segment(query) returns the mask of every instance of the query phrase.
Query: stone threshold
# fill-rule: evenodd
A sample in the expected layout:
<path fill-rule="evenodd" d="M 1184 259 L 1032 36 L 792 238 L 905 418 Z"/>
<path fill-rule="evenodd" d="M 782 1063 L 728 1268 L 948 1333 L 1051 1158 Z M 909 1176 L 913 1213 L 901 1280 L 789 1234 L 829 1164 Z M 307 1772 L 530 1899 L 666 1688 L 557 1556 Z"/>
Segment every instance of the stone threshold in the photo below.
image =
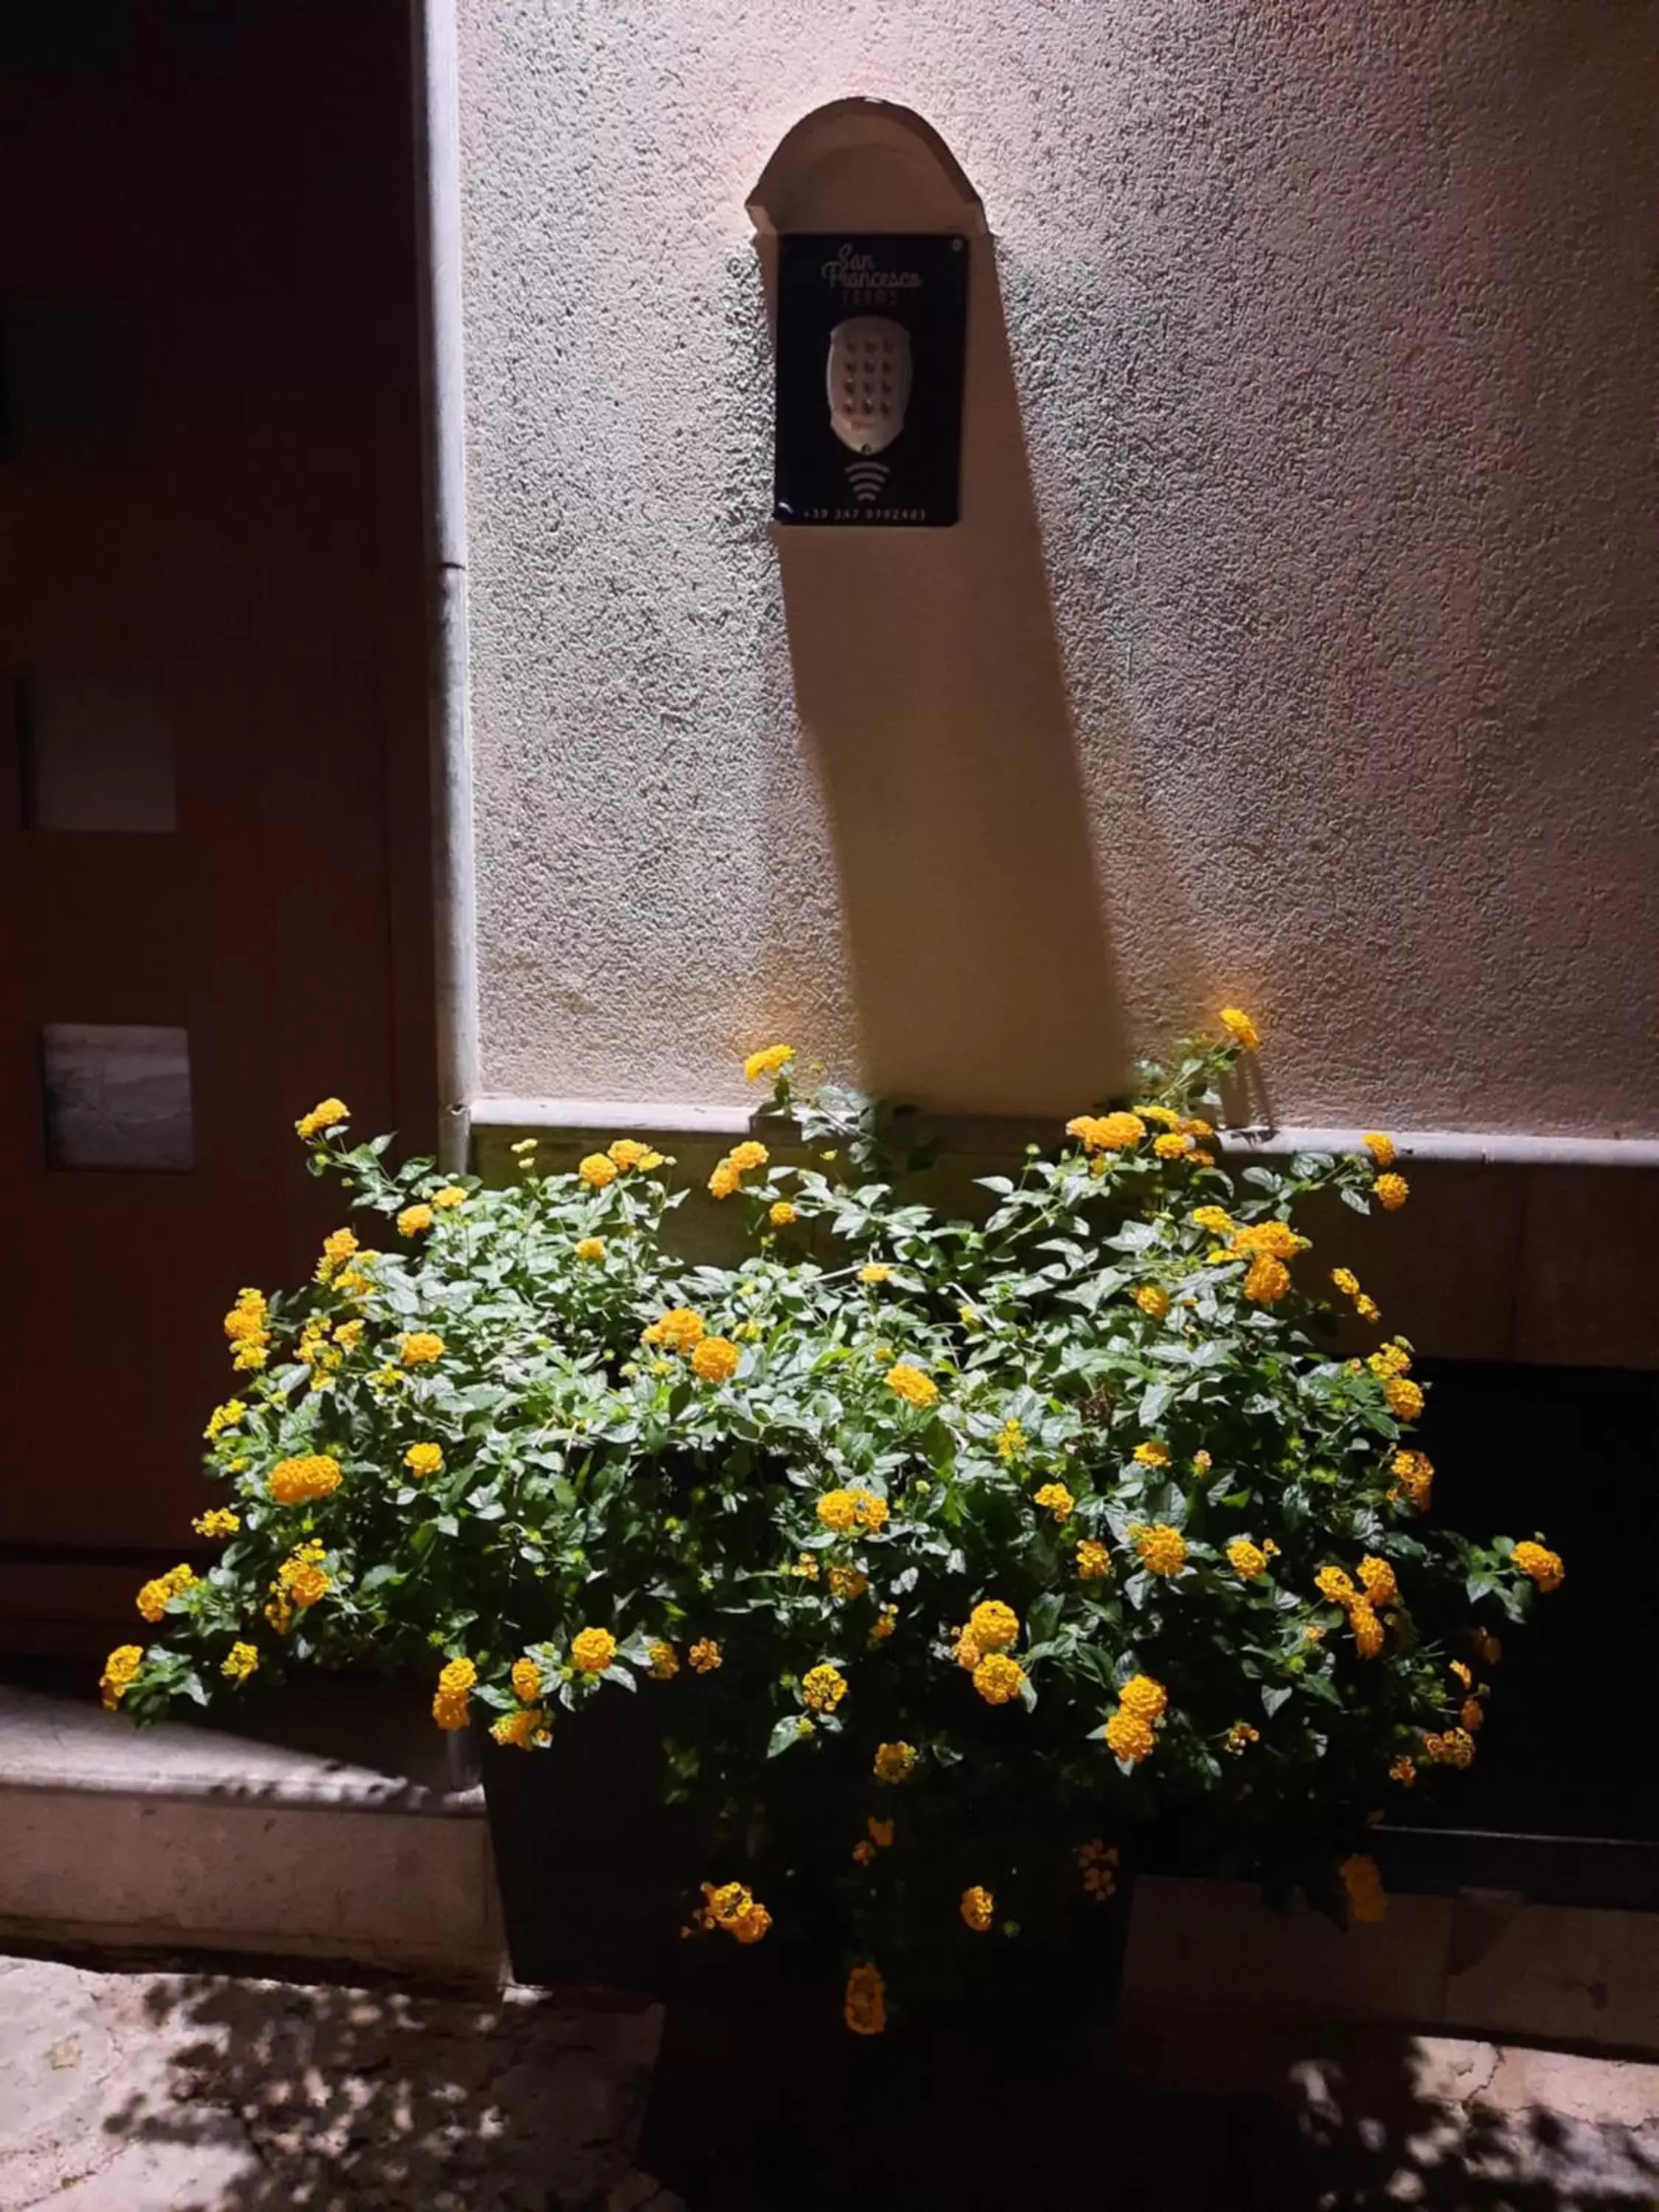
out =
<path fill-rule="evenodd" d="M 395 1685 L 343 1679 L 313 1682 L 285 1697 L 244 1707 L 237 1728 L 167 1723 L 143 1731 L 80 1695 L 0 1684 L 0 1941 L 87 1951 L 209 1951 L 364 1966 L 450 1983 L 496 1985 L 505 1972 L 500 1919 L 482 1792 L 474 1777 L 451 1765 L 456 1747 L 434 1730 L 418 1700 Z"/>

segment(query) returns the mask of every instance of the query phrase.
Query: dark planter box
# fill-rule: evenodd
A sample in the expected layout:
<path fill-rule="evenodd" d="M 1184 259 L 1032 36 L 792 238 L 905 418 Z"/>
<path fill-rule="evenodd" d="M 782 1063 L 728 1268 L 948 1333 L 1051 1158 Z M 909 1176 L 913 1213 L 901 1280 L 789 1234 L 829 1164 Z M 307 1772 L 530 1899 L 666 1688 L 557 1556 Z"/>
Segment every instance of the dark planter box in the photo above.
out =
<path fill-rule="evenodd" d="M 887 2033 L 866 2039 L 850 2033 L 841 2017 L 847 1959 L 824 1944 L 773 1935 L 750 1950 L 718 1936 L 682 1940 L 697 1840 L 688 1814 L 661 1802 L 661 1741 L 690 1719 L 672 1684 L 653 1696 L 610 1697 L 556 1723 L 551 1746 L 533 1755 L 483 1743 L 483 1771 L 508 1948 L 515 1977 L 528 1983 L 601 1984 L 667 2001 L 665 2032 L 638 2153 L 638 2164 L 702 2212 L 808 2212 L 832 2206 L 1027 2201 L 1032 2151 L 1010 2100 L 1038 2112 L 1083 2079 L 1116 2011 L 1133 1887 L 1127 1865 L 1110 1904 L 1078 1905 L 1070 1948 L 986 1935 L 957 1945 L 969 1979 L 908 2005 L 892 1990 Z M 995 2097 L 981 2096 L 988 2051 L 994 2051 Z"/>
<path fill-rule="evenodd" d="M 532 1753 L 498 1746 L 484 1735 L 482 1749 L 483 1778 L 509 1957 L 515 1978 L 530 1984 L 595 1984 L 661 1997 L 667 1994 L 685 1903 L 684 1878 L 694 1840 L 686 1814 L 662 1802 L 661 1743 L 683 1707 L 675 1683 L 628 1695 L 607 1694 L 577 1715 L 560 1715 L 547 1748 Z"/>

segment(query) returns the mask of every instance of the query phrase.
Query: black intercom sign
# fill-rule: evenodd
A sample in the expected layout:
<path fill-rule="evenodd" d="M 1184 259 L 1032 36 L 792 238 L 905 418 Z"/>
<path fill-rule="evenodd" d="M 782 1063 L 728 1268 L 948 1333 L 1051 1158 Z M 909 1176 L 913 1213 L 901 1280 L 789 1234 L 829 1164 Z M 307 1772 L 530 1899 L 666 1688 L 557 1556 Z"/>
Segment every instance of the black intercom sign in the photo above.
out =
<path fill-rule="evenodd" d="M 780 238 L 776 360 L 775 520 L 793 525 L 946 526 L 957 521 L 969 246 L 964 237 L 937 234 L 786 234 Z"/>

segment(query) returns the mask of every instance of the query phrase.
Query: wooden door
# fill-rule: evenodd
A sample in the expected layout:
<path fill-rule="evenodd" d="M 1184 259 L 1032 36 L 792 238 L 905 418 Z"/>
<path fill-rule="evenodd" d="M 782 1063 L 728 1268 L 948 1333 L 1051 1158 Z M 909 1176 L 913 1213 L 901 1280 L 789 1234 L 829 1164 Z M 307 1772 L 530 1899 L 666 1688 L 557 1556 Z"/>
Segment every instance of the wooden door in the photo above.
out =
<path fill-rule="evenodd" d="M 0 1166 L 4 1185 L 7 1413 L 0 1457 L 0 1648 L 82 1648 L 129 1612 L 134 1580 L 190 1553 L 202 1424 L 231 1380 L 219 1319 L 238 1287 L 301 1276 L 335 1208 L 304 1173 L 291 1122 L 320 1095 L 344 1096 L 365 1133 L 392 1125 L 428 1144 L 434 1109 L 409 27 L 401 0 L 139 0 L 76 8 L 7 8 L 0 39 Z"/>

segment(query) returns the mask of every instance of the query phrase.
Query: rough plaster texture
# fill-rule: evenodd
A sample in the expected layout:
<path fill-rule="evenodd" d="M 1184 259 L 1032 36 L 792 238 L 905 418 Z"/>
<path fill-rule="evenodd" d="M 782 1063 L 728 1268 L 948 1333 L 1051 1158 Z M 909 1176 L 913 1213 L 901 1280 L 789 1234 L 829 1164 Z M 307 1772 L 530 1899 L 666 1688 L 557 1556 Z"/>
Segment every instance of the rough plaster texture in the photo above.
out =
<path fill-rule="evenodd" d="M 1104 1087 L 1124 1049 L 1237 998 L 1273 1031 L 1272 1105 L 1285 1121 L 1607 1133 L 1659 1131 L 1651 1014 L 1656 841 L 1647 614 L 1654 545 L 1642 461 L 1656 347 L 1641 275 L 1655 182 L 1659 11 L 1647 0 L 1405 0 L 1385 9 L 1166 0 L 470 0 L 461 12 L 472 631 L 484 1091 L 526 1097 L 734 1099 L 734 1054 L 780 1032 L 838 1069 L 959 1108 L 1054 1109 Z M 939 129 L 983 198 L 995 245 L 974 302 L 963 524 L 951 534 L 769 532 L 769 337 L 744 195 L 793 122 L 852 91 L 908 103 Z M 825 220 L 919 220 L 902 191 L 872 212 L 855 177 L 823 179 Z"/>

